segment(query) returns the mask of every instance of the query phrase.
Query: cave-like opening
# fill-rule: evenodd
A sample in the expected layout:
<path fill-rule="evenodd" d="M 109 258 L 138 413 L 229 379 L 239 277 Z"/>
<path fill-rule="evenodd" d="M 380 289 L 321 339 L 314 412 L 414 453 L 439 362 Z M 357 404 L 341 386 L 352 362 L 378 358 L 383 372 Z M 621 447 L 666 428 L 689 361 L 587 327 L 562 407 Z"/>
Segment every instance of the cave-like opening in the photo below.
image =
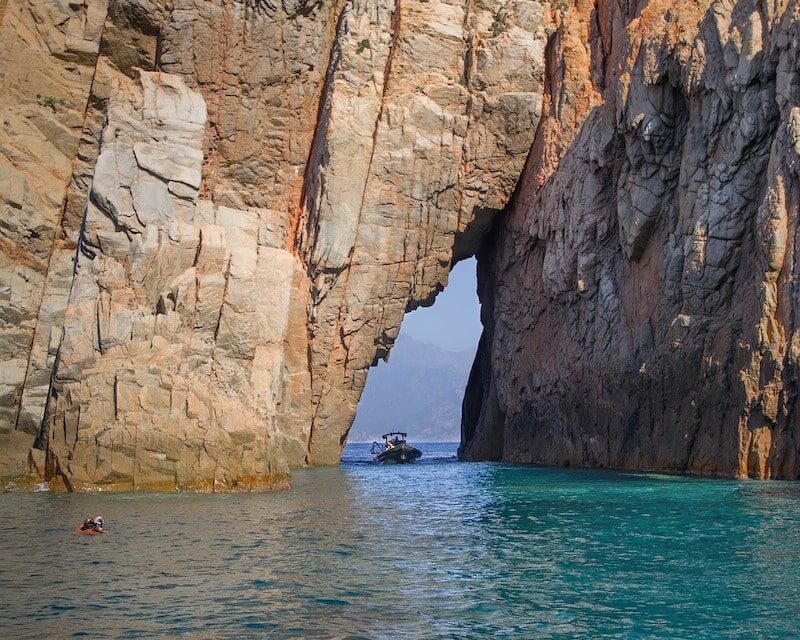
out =
<path fill-rule="evenodd" d="M 468 377 L 482 329 L 476 281 L 476 263 L 474 257 L 457 263 L 450 273 L 448 285 L 436 298 L 432 306 L 419 308 L 407 314 L 387 362 L 380 361 L 370 372 L 348 440 L 352 442 L 370 442 L 389 430 L 407 431 L 410 439 L 422 442 L 457 442 L 460 438 L 461 406 Z"/>

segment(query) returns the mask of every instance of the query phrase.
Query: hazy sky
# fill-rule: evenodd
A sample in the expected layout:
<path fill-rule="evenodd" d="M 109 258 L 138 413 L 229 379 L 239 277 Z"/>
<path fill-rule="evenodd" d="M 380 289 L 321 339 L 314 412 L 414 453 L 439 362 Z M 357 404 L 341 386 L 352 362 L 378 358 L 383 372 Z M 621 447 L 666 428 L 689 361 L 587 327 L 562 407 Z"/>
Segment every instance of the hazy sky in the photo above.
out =
<path fill-rule="evenodd" d="M 436 344 L 444 349 L 457 351 L 476 348 L 482 329 L 479 317 L 479 305 L 476 290 L 476 262 L 473 257 L 457 264 L 451 273 L 448 285 L 437 297 L 433 306 L 418 309 L 406 315 L 401 326 L 401 333 L 418 340 Z"/>

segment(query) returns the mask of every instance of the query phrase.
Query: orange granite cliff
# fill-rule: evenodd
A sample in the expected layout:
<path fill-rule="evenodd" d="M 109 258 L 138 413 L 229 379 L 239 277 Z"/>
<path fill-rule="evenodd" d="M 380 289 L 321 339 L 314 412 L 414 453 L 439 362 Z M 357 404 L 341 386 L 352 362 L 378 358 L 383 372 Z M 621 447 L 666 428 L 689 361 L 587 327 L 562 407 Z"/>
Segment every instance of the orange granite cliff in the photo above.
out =
<path fill-rule="evenodd" d="M 44 480 L 73 490 L 246 490 L 285 484 L 291 468 L 338 463 L 370 365 L 388 356 L 406 310 L 430 303 L 446 284 L 452 262 L 471 255 L 514 188 L 539 123 L 549 8 L 538 1 L 434 2 L 419 0 L 222 0 L 92 0 L 56 3 L 49 0 L 7 0 L 0 13 L 0 79 L 4 125 L 0 132 L 0 318 L 0 474 L 3 486 L 22 487 Z"/>

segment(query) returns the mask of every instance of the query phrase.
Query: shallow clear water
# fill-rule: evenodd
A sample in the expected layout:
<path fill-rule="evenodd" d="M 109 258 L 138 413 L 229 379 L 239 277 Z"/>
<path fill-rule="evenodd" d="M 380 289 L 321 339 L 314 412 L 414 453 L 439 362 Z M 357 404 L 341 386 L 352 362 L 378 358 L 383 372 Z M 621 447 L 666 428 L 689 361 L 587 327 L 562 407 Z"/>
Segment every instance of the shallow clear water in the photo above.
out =
<path fill-rule="evenodd" d="M 0 637 L 61 637 L 324 638 L 800 638 L 800 484 L 725 481 L 626 473 L 455 462 L 455 445 L 424 445 L 425 456 L 418 465 L 382 467 L 370 464 L 367 445 L 350 445 L 340 468 L 297 472 L 292 493 L 244 495 L 118 495 L 0 494 Z M 83 517 L 102 513 L 110 532 L 100 537 L 77 536 L 73 530 Z"/>

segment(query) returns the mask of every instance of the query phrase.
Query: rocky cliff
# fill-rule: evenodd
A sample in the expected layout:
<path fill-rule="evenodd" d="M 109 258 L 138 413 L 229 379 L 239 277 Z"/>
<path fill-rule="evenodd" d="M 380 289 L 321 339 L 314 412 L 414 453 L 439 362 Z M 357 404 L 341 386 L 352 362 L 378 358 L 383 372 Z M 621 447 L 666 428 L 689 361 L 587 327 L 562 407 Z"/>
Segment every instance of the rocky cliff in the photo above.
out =
<path fill-rule="evenodd" d="M 522 169 L 540 119 L 550 7 L 534 0 L 77 0 L 5 0 L 0 3 L 0 78 L 3 126 L 0 135 L 0 470 L 4 486 L 24 487 L 46 478 L 54 488 L 127 490 L 152 489 L 243 490 L 286 485 L 290 467 L 337 463 L 371 364 L 388 354 L 406 310 L 429 303 L 446 284 L 451 263 L 477 250 L 495 212 L 504 207 Z"/>
<path fill-rule="evenodd" d="M 687 2 L 600 0 L 566 4 L 554 13 L 555 30 L 548 36 L 542 120 L 512 204 L 479 254 L 479 276 L 485 329 L 464 404 L 462 457 L 758 477 L 800 478 L 800 423 L 798 419 L 798 217 L 800 153 L 800 10 L 796 0 L 727 0 Z"/>
<path fill-rule="evenodd" d="M 432 303 L 455 261 L 478 252 L 484 331 L 464 403 L 461 457 L 767 477 L 800 475 L 796 258 L 800 121 L 800 20 L 797 0 L 569 0 L 1 0 L 0 5 L 0 207 L 0 474 L 4 486 L 24 487 L 44 479 L 65 488 L 243 490 L 287 485 L 289 468 L 337 463 L 371 364 L 388 355 L 406 310 Z"/>

